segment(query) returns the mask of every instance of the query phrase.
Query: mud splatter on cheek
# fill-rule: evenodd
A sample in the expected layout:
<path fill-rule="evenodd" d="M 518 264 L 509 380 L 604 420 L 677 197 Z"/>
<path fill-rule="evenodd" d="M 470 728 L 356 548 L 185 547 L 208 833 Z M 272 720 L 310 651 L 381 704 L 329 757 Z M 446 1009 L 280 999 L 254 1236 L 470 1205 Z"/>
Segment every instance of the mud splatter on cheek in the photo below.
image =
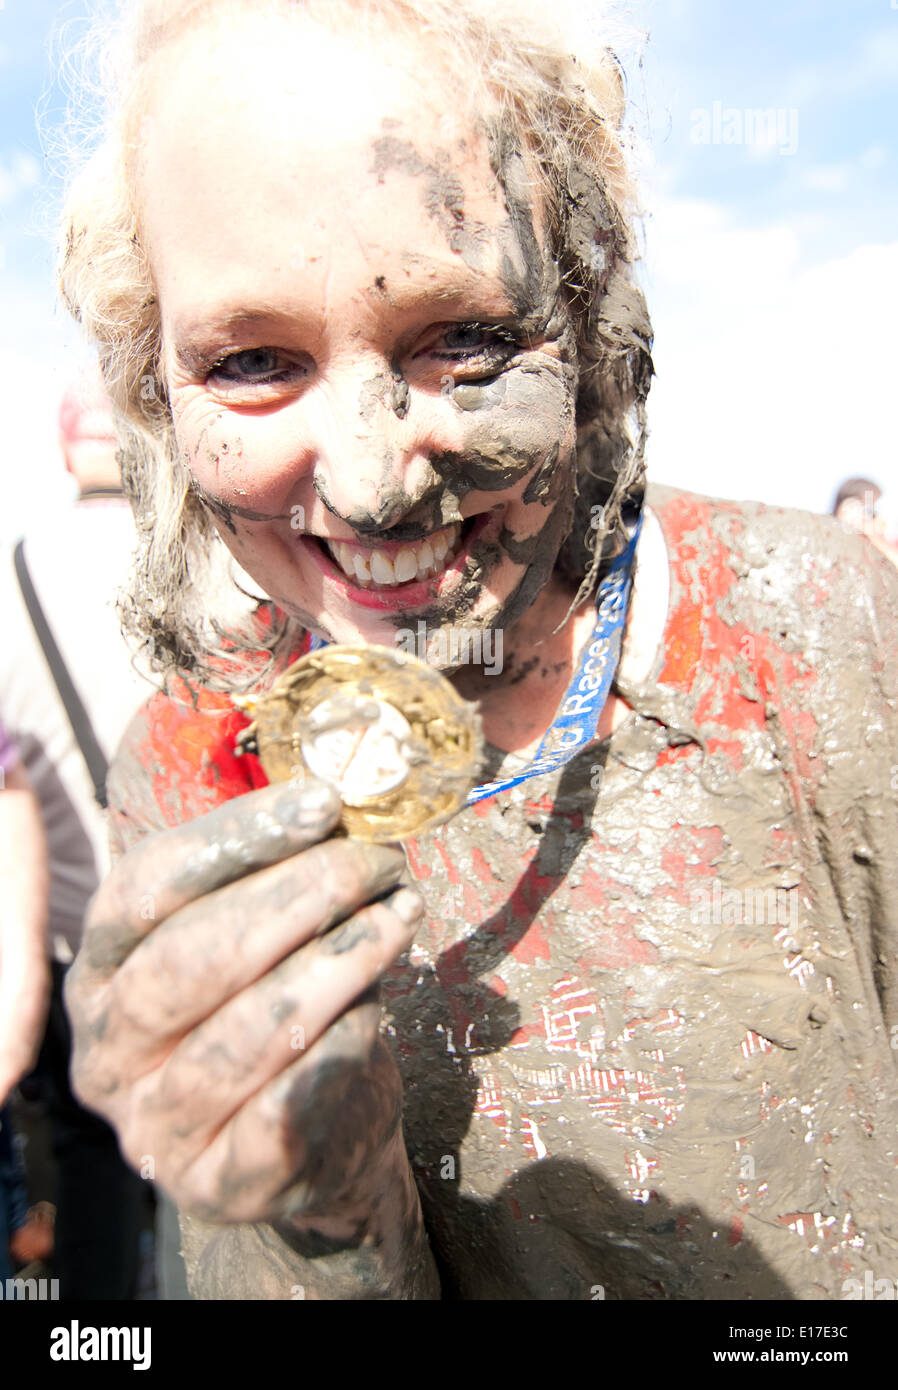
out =
<path fill-rule="evenodd" d="M 395 363 L 391 363 L 391 371 L 392 381 L 390 393 L 390 406 L 398 418 L 404 419 L 408 412 L 409 406 L 409 388 L 400 368 Z"/>
<path fill-rule="evenodd" d="M 237 534 L 234 522 L 234 518 L 255 522 L 268 522 L 290 520 L 290 515 L 262 512 L 228 500 L 206 489 L 192 475 L 190 484 L 192 490 L 212 516 L 223 523 L 232 534 Z"/>
<path fill-rule="evenodd" d="M 409 407 L 409 388 L 401 369 L 395 362 L 390 362 L 390 374 L 380 373 L 363 382 L 360 390 L 358 410 L 359 416 L 365 423 L 371 425 L 375 418 L 378 405 L 386 405 L 401 419 L 405 418 Z"/>
<path fill-rule="evenodd" d="M 200 500 L 208 513 L 233 536 L 237 537 L 237 530 L 234 520 L 232 507 L 221 499 L 213 496 L 200 487 L 196 480 L 191 479 L 191 489 Z"/>
<path fill-rule="evenodd" d="M 247 472 L 243 439 L 239 434 L 226 437 L 221 425 L 223 414 L 220 410 L 210 418 L 207 410 L 205 424 L 192 417 L 193 406 L 179 407 L 176 402 L 172 409 L 175 434 L 182 463 L 189 477 L 190 489 L 213 519 L 232 536 L 237 536 L 235 518 L 256 522 L 283 520 L 283 516 L 251 508 L 235 499 L 245 494 L 244 482 Z"/>
<path fill-rule="evenodd" d="M 559 460 L 560 446 L 556 445 L 546 457 L 544 461 L 530 479 L 522 497 L 522 501 L 528 504 L 538 501 L 547 502 L 553 494 L 553 488 L 559 473 Z"/>
<path fill-rule="evenodd" d="M 419 617 L 434 627 L 446 623 L 463 622 L 480 626 L 481 620 L 472 620 L 470 614 L 482 597 L 485 584 L 509 560 L 524 571 L 509 597 L 502 604 L 500 612 L 482 621 L 484 626 L 508 628 L 531 606 L 553 573 L 560 548 L 571 527 L 574 508 L 574 452 L 558 453 L 554 472 L 540 501 L 546 509 L 543 524 L 520 536 L 504 526 L 496 539 L 476 541 L 471 547 L 461 584 L 444 600 L 419 613 Z M 407 625 L 407 617 L 398 614 L 396 627 Z"/>
<path fill-rule="evenodd" d="M 535 352 L 525 354 L 519 365 L 510 368 L 490 381 L 461 383 L 453 389 L 453 399 L 463 413 L 463 443 L 460 450 L 442 453 L 431 458 L 432 467 L 462 495 L 470 490 L 496 492 L 512 488 L 537 468 L 539 473 L 530 481 L 528 501 L 540 501 L 547 490 L 548 480 L 564 447 L 574 445 L 577 374 L 572 365 L 547 353 Z"/>
<path fill-rule="evenodd" d="M 459 383 L 452 391 L 453 402 L 462 410 L 471 411 L 494 409 L 504 400 L 507 382 L 504 375 L 493 381 L 481 383 Z"/>
<path fill-rule="evenodd" d="M 463 382 L 452 391 L 464 421 L 460 449 L 431 456 L 430 465 L 456 499 L 473 492 L 496 493 L 496 505 L 507 512 L 502 531 L 472 543 L 461 585 L 421 616 L 434 625 L 468 618 L 490 580 L 508 560 L 525 571 L 494 621 L 508 626 L 530 606 L 551 575 L 561 546 L 571 528 L 576 490 L 576 395 L 578 379 L 571 326 L 565 321 L 551 350 L 525 352 L 499 376 L 483 382 Z"/>
<path fill-rule="evenodd" d="M 556 415 L 551 428 L 548 419 L 537 443 L 530 439 L 530 447 L 513 449 L 511 440 L 481 439 L 485 453 L 470 449 L 456 457 L 455 483 L 457 491 L 472 489 L 501 492 L 533 472 L 519 499 L 528 508 L 525 514 L 511 502 L 508 509 L 508 522 L 496 537 L 473 542 L 461 584 L 444 601 L 419 615 L 434 626 L 449 622 L 470 622 L 470 613 L 482 598 L 485 584 L 509 561 L 524 570 L 516 586 L 488 625 L 509 627 L 530 607 L 552 575 L 561 546 L 570 529 L 574 514 L 576 453 L 573 414 Z M 537 469 L 532 472 L 534 453 L 537 459 Z M 505 499 L 497 498 L 497 506 L 504 506 Z"/>
<path fill-rule="evenodd" d="M 390 383 L 385 374 L 380 373 L 364 381 L 361 386 L 359 394 L 358 413 L 361 420 L 368 424 L 373 421 L 379 402 L 383 401 L 386 393 L 390 388 Z"/>

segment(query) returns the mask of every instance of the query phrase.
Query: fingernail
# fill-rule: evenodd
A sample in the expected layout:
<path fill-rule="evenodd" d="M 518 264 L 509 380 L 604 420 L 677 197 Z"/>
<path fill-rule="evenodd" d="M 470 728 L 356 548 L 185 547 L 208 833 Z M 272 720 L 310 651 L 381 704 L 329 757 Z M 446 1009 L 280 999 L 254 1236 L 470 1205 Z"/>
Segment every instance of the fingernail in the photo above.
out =
<path fill-rule="evenodd" d="M 425 911 L 425 903 L 419 894 L 409 888 L 402 888 L 388 900 L 388 905 L 396 914 L 405 925 L 410 926 L 421 919 Z"/>

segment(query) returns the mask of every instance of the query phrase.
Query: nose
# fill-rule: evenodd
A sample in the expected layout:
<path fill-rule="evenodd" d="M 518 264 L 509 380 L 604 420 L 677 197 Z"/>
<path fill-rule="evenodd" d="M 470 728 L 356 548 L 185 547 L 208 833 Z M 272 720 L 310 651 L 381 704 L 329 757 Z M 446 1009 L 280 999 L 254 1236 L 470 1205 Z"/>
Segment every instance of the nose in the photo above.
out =
<path fill-rule="evenodd" d="M 381 534 L 406 519 L 415 505 L 402 486 L 390 480 L 381 487 L 370 489 L 365 488 L 365 497 L 361 496 L 362 488 L 353 493 L 353 501 L 348 498 L 347 489 L 341 487 L 336 497 L 329 490 L 327 481 L 317 469 L 312 482 L 316 493 L 328 511 L 342 521 L 346 522 L 360 535 Z"/>
<path fill-rule="evenodd" d="M 374 374 L 357 368 L 337 381 L 331 379 L 322 389 L 315 464 L 312 479 L 315 492 L 329 512 L 362 535 L 372 535 L 396 528 L 408 530 L 421 529 L 440 482 L 426 458 L 424 436 L 410 404 L 408 387 L 397 368 L 384 364 Z"/>

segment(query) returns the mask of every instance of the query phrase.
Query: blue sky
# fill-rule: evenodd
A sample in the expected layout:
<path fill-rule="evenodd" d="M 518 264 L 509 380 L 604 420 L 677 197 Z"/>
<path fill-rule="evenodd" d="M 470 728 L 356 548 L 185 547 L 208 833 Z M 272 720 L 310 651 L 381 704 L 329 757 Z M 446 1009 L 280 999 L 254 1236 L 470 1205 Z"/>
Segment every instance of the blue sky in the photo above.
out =
<path fill-rule="evenodd" d="M 892 532 L 898 531 L 898 397 L 893 326 L 898 318 L 898 0 L 644 0 L 626 6 L 625 19 L 650 35 L 639 63 L 633 44 L 621 43 L 630 68 L 631 113 L 641 138 L 639 163 L 645 212 L 643 277 L 655 326 L 657 378 L 651 394 L 649 476 L 701 492 L 826 510 L 839 478 L 861 471 L 881 481 Z M 55 450 L 55 411 L 64 380 L 83 351 L 63 312 L 54 307 L 52 228 L 55 185 L 36 130 L 35 111 L 51 128 L 63 109 L 53 70 L 89 6 L 84 0 L 0 0 L 0 406 L 5 434 L 2 539 L 23 528 L 32 509 L 67 491 Z M 594 7 L 579 0 L 580 17 Z"/>
<path fill-rule="evenodd" d="M 848 252 L 855 246 L 894 234 L 898 226 L 898 179 L 894 163 L 898 107 L 894 96 L 898 74 L 898 0 L 785 0 L 781 3 L 696 0 L 655 0 L 642 11 L 651 30 L 643 80 L 658 160 L 677 194 L 720 201 L 745 226 L 763 226 L 773 218 L 787 218 L 799 232 L 809 261 Z M 712 107 L 715 100 L 724 108 L 794 110 L 798 133 L 797 152 L 764 158 L 742 145 L 707 146 L 692 142 L 691 111 Z"/>

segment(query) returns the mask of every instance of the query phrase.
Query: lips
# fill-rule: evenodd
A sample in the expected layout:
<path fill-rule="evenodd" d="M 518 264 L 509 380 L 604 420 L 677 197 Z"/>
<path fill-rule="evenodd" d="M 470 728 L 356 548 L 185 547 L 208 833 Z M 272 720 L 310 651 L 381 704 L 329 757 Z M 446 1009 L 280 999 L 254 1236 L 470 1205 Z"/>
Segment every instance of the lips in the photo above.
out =
<path fill-rule="evenodd" d="M 394 588 L 403 584 L 430 579 L 444 571 L 457 553 L 461 536 L 461 525 L 454 523 L 420 541 L 394 545 L 389 548 L 365 547 L 351 542 L 337 541 L 325 541 L 326 548 L 344 574 L 355 583 L 365 588 Z"/>
<path fill-rule="evenodd" d="M 434 537 L 440 538 L 458 533 L 454 542 L 446 548 L 440 567 L 427 578 L 417 578 L 404 582 L 396 579 L 396 556 L 405 549 L 415 552 L 416 575 L 423 543 L 394 542 L 365 546 L 353 542 L 331 541 L 307 535 L 300 540 L 311 562 L 321 571 L 333 595 L 351 604 L 385 613 L 412 611 L 448 594 L 462 582 L 471 547 L 494 531 L 498 535 L 502 522 L 501 514 L 491 511 L 469 518 L 459 526 L 446 527 L 426 538 L 433 552 Z M 355 572 L 355 551 L 370 565 L 371 552 L 381 549 L 392 566 L 393 581 L 381 585 L 372 577 L 369 583 L 360 581 Z M 353 554 L 353 571 L 351 577 L 332 549 L 345 544 Z"/>

